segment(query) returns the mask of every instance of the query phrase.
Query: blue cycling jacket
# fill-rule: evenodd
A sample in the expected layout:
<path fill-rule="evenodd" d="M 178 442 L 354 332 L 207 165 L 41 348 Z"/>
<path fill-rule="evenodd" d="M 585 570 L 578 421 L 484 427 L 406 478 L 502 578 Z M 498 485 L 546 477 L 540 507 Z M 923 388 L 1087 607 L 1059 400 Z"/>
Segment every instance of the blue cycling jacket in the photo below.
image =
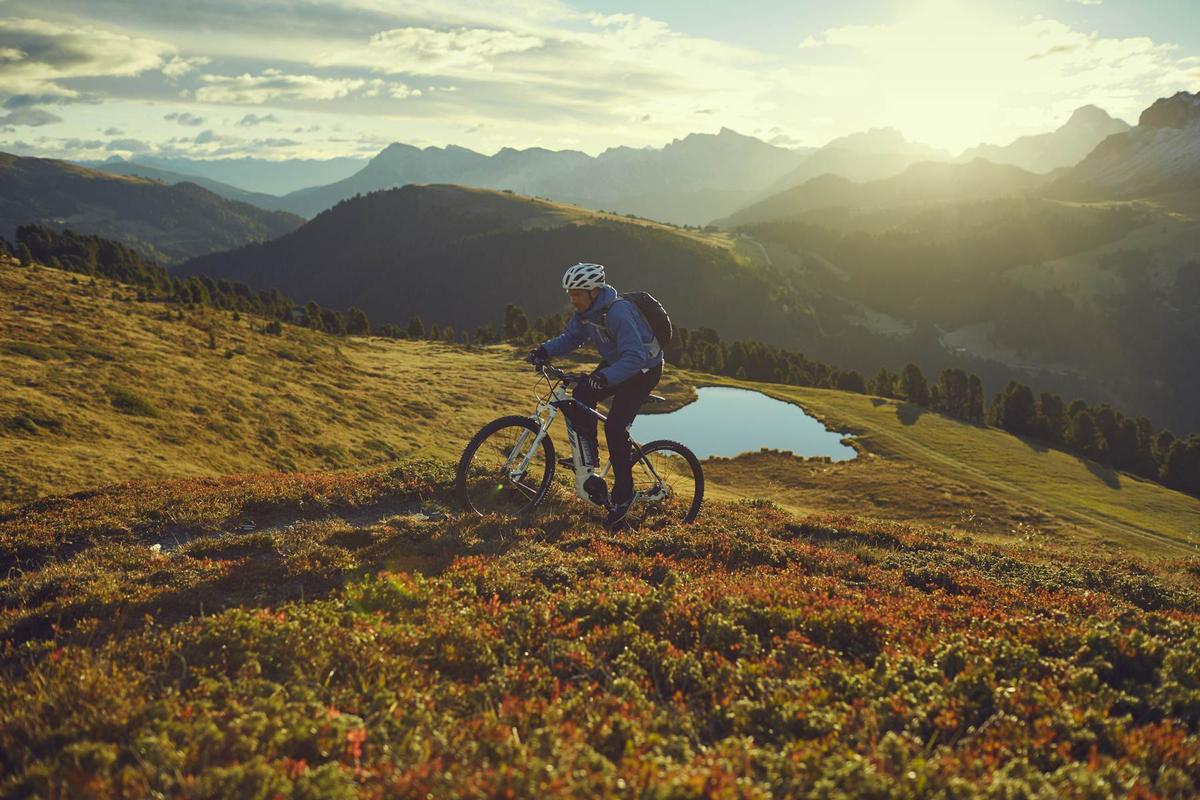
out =
<path fill-rule="evenodd" d="M 541 345 L 551 357 L 571 352 L 582 346 L 590 338 L 608 366 L 599 371 L 611 386 L 615 386 L 635 375 L 663 364 L 663 354 L 641 313 L 632 301 L 618 298 L 618 294 L 612 286 L 605 286 L 587 311 L 573 314 L 568 320 L 563 333 Z M 608 310 L 606 328 L 604 321 L 604 309 Z"/>

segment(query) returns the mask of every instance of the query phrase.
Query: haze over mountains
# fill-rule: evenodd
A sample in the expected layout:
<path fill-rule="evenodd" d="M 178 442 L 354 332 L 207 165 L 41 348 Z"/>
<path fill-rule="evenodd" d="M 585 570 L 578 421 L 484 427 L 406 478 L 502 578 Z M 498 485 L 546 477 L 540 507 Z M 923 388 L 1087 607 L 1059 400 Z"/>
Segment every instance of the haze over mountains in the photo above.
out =
<path fill-rule="evenodd" d="M 730 217 L 715 222 L 718 226 L 731 227 L 770 220 L 798 217 L 807 211 L 836 207 L 870 208 L 914 205 L 938 202 L 957 202 L 1023 194 L 1046 183 L 1049 177 L 1032 173 L 1015 166 L 998 164 L 980 158 L 966 164 L 927 161 L 913 164 L 897 175 L 867 182 L 856 182 L 837 175 L 825 174 L 745 208 Z"/>
<path fill-rule="evenodd" d="M 294 193 L 282 199 L 281 208 L 309 217 L 347 197 L 413 183 L 452 183 L 492 189 L 504 189 L 597 209 L 608 209 L 678 224 L 702 224 L 742 206 L 766 186 L 804 160 L 806 152 L 780 148 L 724 128 L 717 134 L 692 134 L 658 149 L 610 148 L 594 158 L 578 151 L 553 151 L 537 148 L 522 150 L 505 148 L 490 157 L 456 146 L 419 148 L 402 144 L 390 145 L 357 174 L 341 182 Z"/>
<path fill-rule="evenodd" d="M 817 177 L 831 175 L 862 183 L 894 176 L 922 161 L 970 161 L 977 157 L 1042 173 L 1075 164 L 1106 136 L 1129 128 L 1094 106 L 1081 107 L 1055 132 L 1022 138 L 1006 146 L 981 145 L 952 160 L 951 153 L 908 140 L 894 128 L 878 128 L 836 138 L 820 148 L 783 148 L 724 128 L 715 134 L 692 134 L 660 148 L 613 147 L 594 157 L 578 151 L 504 148 L 490 156 L 457 146 L 420 148 L 399 142 L 390 145 L 369 161 L 345 158 L 327 161 L 197 160 L 140 157 L 137 162 L 113 161 L 88 165 L 118 173 L 143 175 L 172 183 L 190 180 L 225 197 L 310 217 L 352 196 L 413 183 L 449 183 L 514 192 L 680 224 L 703 225 Z"/>
<path fill-rule="evenodd" d="M 290 159 L 273 161 L 259 158 L 201 159 L 140 155 L 134 160 L 141 165 L 185 176 L 198 177 L 253 193 L 280 196 L 306 188 L 336 182 L 353 174 L 369 163 L 366 158 L 343 157 L 328 159 Z M 112 167 L 119 169 L 126 163 L 118 158 L 100 162 L 80 162 L 87 166 L 107 171 Z"/>
<path fill-rule="evenodd" d="M 0 236 L 13 240 L 17 226 L 34 222 L 104 236 L 135 247 L 147 255 L 166 264 L 214 251 L 241 246 L 247 242 L 273 239 L 296 228 L 303 220 L 289 213 L 267 211 L 247 203 L 226 200 L 193 183 L 169 185 L 136 177 L 120 176 L 50 159 L 22 158 L 0 152 Z"/>
<path fill-rule="evenodd" d="M 1049 133 L 1021 137 L 1004 146 L 982 144 L 964 151 L 957 159 L 966 163 L 980 157 L 999 164 L 1011 164 L 1036 173 L 1050 172 L 1056 169 L 1073 166 L 1082 160 L 1101 142 L 1109 136 L 1129 131 L 1131 126 L 1122 120 L 1111 117 L 1108 113 L 1093 104 L 1077 108 L 1064 125 Z"/>

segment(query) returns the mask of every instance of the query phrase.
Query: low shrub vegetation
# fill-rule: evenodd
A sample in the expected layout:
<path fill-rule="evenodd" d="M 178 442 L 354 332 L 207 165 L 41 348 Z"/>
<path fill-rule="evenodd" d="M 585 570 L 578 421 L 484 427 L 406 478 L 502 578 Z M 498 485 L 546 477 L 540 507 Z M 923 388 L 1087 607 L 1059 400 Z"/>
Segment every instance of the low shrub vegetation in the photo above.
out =
<path fill-rule="evenodd" d="M 1040 544 L 986 545 L 933 529 L 830 516 L 796 519 L 766 503 L 713 503 L 696 523 L 607 534 L 587 511 L 558 491 L 543 514 L 526 523 L 434 513 L 449 498 L 452 476 L 445 462 L 419 461 L 367 472 L 283 474 L 125 484 L 27 505 L 0 519 L 0 647 L 0 793 L 6 796 L 213 797 L 942 797 L 1195 797 L 1200 789 L 1200 582 L 1192 562 L 1144 562 Z"/>

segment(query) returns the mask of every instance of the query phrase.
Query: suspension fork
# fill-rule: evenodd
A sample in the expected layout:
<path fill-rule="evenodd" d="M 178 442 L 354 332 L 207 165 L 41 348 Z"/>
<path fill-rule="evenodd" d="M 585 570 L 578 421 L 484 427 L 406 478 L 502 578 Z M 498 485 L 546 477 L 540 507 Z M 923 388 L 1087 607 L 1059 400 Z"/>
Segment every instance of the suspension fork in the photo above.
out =
<path fill-rule="evenodd" d="M 515 470 L 516 474 L 523 475 L 532 460 L 534 454 L 547 434 L 551 424 L 557 415 L 558 409 L 554 407 L 550 407 L 544 419 L 538 418 L 540 428 L 533 441 L 521 461 L 519 467 Z M 531 433 L 528 429 L 524 429 L 518 439 L 503 468 L 507 471 L 513 460 L 521 450 L 525 441 Z"/>

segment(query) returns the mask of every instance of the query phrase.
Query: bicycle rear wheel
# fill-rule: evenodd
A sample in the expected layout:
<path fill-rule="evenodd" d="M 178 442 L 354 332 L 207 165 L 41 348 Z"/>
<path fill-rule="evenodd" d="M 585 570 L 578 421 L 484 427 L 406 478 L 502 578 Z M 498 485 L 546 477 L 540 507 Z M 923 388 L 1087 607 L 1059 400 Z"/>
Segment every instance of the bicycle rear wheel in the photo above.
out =
<path fill-rule="evenodd" d="M 699 513 L 703 499 L 704 479 L 700 462 L 691 450 L 678 442 L 667 440 L 657 440 L 640 447 L 640 454 L 635 450 L 635 461 L 633 465 L 634 493 L 635 502 L 631 508 L 630 515 L 635 524 L 651 526 L 677 522 L 689 523 L 694 521 Z"/>
<path fill-rule="evenodd" d="M 535 421 L 518 415 L 496 419 L 479 431 L 468 444 L 458 464 L 456 476 L 456 491 L 463 508 L 482 516 L 493 513 L 515 516 L 531 513 L 542 502 L 551 484 L 556 463 L 552 438 L 546 435 L 537 447 L 533 447 L 539 428 Z"/>

